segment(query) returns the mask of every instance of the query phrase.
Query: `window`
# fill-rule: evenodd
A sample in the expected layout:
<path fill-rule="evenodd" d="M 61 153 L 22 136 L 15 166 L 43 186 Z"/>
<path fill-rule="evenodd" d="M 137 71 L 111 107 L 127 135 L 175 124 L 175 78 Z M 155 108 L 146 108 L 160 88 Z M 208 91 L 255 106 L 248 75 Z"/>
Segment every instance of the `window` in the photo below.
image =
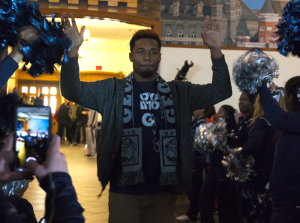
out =
<path fill-rule="evenodd" d="M 179 40 L 178 44 L 183 44 L 183 41 L 184 35 L 182 30 L 179 30 L 178 35 L 178 42 Z"/>
<path fill-rule="evenodd" d="M 260 31 L 265 31 L 265 27 L 263 26 L 261 26 L 260 29 Z"/>
<path fill-rule="evenodd" d="M 272 31 L 272 27 L 267 27 L 267 31 Z"/>
<path fill-rule="evenodd" d="M 48 96 L 44 96 L 44 106 L 48 106 Z"/>
<path fill-rule="evenodd" d="M 166 42 L 167 44 L 171 44 L 172 38 L 172 34 L 171 30 L 167 30 L 166 33 Z"/>
<path fill-rule="evenodd" d="M 196 35 L 194 31 L 191 33 L 191 45 L 195 45 L 196 37 Z"/>
<path fill-rule="evenodd" d="M 22 86 L 21 93 L 26 93 L 27 95 L 28 91 L 28 86 Z"/>
<path fill-rule="evenodd" d="M 56 95 L 57 93 L 57 88 L 55 87 L 51 87 L 50 90 L 50 94 L 52 95 Z"/>
<path fill-rule="evenodd" d="M 49 91 L 48 87 L 42 87 L 42 94 L 46 94 L 47 95 Z"/>
<path fill-rule="evenodd" d="M 56 107 L 57 101 L 56 96 L 50 96 L 50 104 L 49 104 L 51 108 L 51 112 L 54 113 L 55 113 L 56 109 Z"/>
<path fill-rule="evenodd" d="M 30 87 L 30 94 L 36 94 L 36 88 L 37 87 L 34 86 Z"/>

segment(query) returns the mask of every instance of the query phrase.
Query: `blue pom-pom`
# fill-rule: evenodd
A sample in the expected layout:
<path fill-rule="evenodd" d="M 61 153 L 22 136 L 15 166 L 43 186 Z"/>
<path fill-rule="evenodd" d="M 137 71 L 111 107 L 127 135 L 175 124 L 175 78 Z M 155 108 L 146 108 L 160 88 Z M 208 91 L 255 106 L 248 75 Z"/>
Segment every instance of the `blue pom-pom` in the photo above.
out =
<path fill-rule="evenodd" d="M 18 36 L 18 32 L 22 27 L 31 26 L 38 30 L 40 36 L 33 42 L 20 42 L 23 44 L 19 51 L 24 55 L 23 60 L 25 64 L 32 63 L 28 73 L 34 77 L 36 77 L 44 73 L 48 73 L 53 74 L 55 67 L 55 63 L 60 64 L 64 61 L 67 61 L 66 52 L 71 46 L 72 44 L 71 40 L 67 39 L 66 35 L 64 34 L 62 24 L 54 21 L 54 14 L 51 22 L 49 21 L 40 13 L 38 4 L 36 2 L 29 4 L 27 0 L 0 0 L 0 30 L 5 30 L 5 32 L 0 32 L 0 46 L 3 51 L 8 45 L 13 47 L 17 44 Z"/>
<path fill-rule="evenodd" d="M 286 6 L 284 10 L 283 19 L 283 23 L 277 26 L 278 30 L 278 31 L 275 33 L 279 35 L 279 39 L 277 40 L 281 43 L 279 43 L 277 49 L 282 55 L 286 56 L 290 53 L 299 57 L 300 57 L 300 8 L 300 4 L 299 0 L 292 0 L 286 4 Z"/>

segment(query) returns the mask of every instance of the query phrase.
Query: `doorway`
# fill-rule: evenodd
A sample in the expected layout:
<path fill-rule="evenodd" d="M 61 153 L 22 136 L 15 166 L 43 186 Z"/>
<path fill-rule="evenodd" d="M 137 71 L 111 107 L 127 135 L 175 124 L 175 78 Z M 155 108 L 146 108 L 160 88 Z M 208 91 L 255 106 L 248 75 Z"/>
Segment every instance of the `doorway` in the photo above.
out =
<path fill-rule="evenodd" d="M 40 93 L 44 95 L 44 106 L 50 106 L 52 115 L 52 130 L 55 134 L 57 131 L 57 126 L 53 117 L 56 111 L 59 107 L 60 99 L 59 86 L 59 82 L 41 81 L 29 81 L 19 80 L 18 82 L 19 92 L 21 92 L 21 94 L 27 94 L 32 101 L 32 104 L 35 98 L 39 97 Z"/>

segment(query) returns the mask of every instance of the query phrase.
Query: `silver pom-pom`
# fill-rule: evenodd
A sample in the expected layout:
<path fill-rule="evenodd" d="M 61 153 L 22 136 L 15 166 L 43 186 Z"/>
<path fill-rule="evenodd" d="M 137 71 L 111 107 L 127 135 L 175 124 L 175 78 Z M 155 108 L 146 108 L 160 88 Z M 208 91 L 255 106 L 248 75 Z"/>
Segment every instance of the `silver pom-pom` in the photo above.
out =
<path fill-rule="evenodd" d="M 245 158 L 240 154 L 238 150 L 234 149 L 232 149 L 228 150 L 229 153 L 226 157 L 225 155 L 222 161 L 224 167 L 225 166 L 227 170 L 227 172 L 226 176 L 240 182 L 245 182 L 250 180 L 250 175 L 256 175 L 252 168 L 253 168 L 254 164 L 254 158 L 250 155 Z"/>
<path fill-rule="evenodd" d="M 220 120 L 214 123 L 214 124 L 210 123 L 200 124 L 196 129 L 194 141 L 194 148 L 199 152 L 203 154 L 207 154 L 212 153 L 215 149 L 223 151 L 227 149 L 227 134 L 226 123 L 224 119 L 220 119 Z"/>
<path fill-rule="evenodd" d="M 237 86 L 240 91 L 247 90 L 252 94 L 257 92 L 257 88 L 261 86 L 262 79 L 273 85 L 272 78 L 278 78 L 277 69 L 278 71 L 278 64 L 274 58 L 266 54 L 258 48 L 254 48 L 243 55 L 236 61 L 233 67 L 233 78 Z"/>
<path fill-rule="evenodd" d="M 27 187 L 29 183 L 29 180 L 24 179 L 24 180 L 13 181 L 5 184 L 2 188 L 3 195 L 7 197 L 15 194 L 18 195 L 18 191 L 24 188 L 25 187 Z"/>

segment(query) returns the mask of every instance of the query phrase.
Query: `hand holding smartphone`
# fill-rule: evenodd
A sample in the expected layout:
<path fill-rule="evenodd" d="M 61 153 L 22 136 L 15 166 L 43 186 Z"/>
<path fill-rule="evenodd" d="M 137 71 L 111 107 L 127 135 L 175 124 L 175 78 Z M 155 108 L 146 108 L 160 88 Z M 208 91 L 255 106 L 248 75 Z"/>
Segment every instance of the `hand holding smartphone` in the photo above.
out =
<path fill-rule="evenodd" d="M 31 160 L 36 161 L 41 164 L 46 160 L 47 152 L 49 146 L 51 135 L 51 126 L 52 121 L 51 117 L 51 108 L 48 106 L 26 106 L 18 106 L 16 110 L 15 120 L 14 139 L 14 151 L 15 155 L 14 164 L 14 171 L 23 171 L 25 168 L 26 170 L 25 163 Z"/>

